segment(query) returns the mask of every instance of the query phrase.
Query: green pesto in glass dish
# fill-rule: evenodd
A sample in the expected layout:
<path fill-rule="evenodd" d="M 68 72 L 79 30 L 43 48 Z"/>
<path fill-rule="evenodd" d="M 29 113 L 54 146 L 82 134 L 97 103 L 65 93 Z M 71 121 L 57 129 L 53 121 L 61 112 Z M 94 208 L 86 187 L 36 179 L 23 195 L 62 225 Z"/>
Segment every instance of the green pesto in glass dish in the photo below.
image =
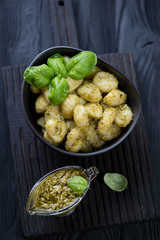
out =
<path fill-rule="evenodd" d="M 32 207 L 32 211 L 39 209 L 41 209 L 53 211 L 57 211 L 61 209 L 63 209 L 73 204 L 81 196 L 83 192 L 88 186 L 87 176 L 85 174 L 82 170 L 78 169 L 64 169 L 66 170 L 61 170 L 54 173 L 43 181 L 42 182 L 39 188 L 36 199 Z M 67 186 L 67 182 L 73 178 L 76 177 L 80 177 L 86 181 L 87 183 L 86 188 L 82 191 L 78 193 L 79 194 L 73 192 L 71 188 Z"/>

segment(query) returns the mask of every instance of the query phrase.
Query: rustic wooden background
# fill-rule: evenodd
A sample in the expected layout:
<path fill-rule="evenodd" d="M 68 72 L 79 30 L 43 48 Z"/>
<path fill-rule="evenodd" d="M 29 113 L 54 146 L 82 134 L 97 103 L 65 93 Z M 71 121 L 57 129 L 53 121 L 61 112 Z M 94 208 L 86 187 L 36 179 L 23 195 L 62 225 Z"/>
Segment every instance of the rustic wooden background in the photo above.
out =
<path fill-rule="evenodd" d="M 64 32 L 65 30 L 61 20 L 63 18 L 63 7 L 66 2 L 73 6 L 80 48 L 85 49 L 90 49 L 98 54 L 116 52 L 133 52 L 138 83 L 147 130 L 155 176 L 158 187 L 160 187 L 160 149 L 159 145 L 160 141 L 160 98 L 159 94 L 160 84 L 159 78 L 160 66 L 160 24 L 160 0 L 93 0 L 30 0 L 5 0 L 0 0 L 0 30 L 1 28 L 0 41 L 1 50 L 0 59 L 0 66 L 15 65 L 24 65 L 29 63 L 35 55 L 46 48 L 56 45 L 59 40 L 61 44 L 65 44 L 61 39 L 61 37 L 56 35 L 56 28 L 50 23 L 52 19 L 56 17 L 60 19 L 59 26 Z M 7 240 L 14 239 L 18 240 L 23 238 L 22 234 L 17 196 L 9 136 L 2 82 L 0 80 L 0 107 L 1 111 L 0 132 L 0 197 L 0 229 L 1 239 Z M 145 239 L 149 240 L 154 239 L 159 239 L 160 235 L 160 221 L 150 221 L 144 223 L 111 228 L 103 230 L 92 231 L 85 233 L 78 233 L 73 235 L 55 236 L 55 239 L 118 239 Z M 61 9 L 62 15 L 56 16 L 57 8 Z M 76 40 L 71 38 L 70 41 L 76 46 Z M 50 7 L 54 3 L 55 8 Z"/>

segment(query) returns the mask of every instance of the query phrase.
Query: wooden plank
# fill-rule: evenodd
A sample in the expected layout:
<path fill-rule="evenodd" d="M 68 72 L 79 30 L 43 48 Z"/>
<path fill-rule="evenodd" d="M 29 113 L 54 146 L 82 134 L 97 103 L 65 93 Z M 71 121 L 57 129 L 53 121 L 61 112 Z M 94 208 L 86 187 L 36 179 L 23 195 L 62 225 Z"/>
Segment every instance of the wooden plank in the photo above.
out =
<path fill-rule="evenodd" d="M 6 89 L 10 78 L 13 82 L 13 87 L 8 89 L 5 97 L 9 123 L 13 155 L 16 175 L 19 192 L 19 200 L 21 208 L 21 214 L 24 236 L 42 235 L 46 233 L 52 233 L 56 231 L 62 233 L 78 231 L 98 228 L 115 224 L 119 224 L 140 221 L 159 217 L 158 205 L 154 201 L 153 186 L 154 180 L 148 153 L 147 148 L 147 144 L 144 140 L 143 117 L 141 117 L 133 131 L 127 139 L 114 149 L 108 152 L 95 157 L 82 158 L 78 158 L 63 155 L 53 150 L 46 146 L 38 139 L 34 135 L 25 121 L 22 110 L 21 99 L 21 93 L 20 89 L 24 67 L 9 67 L 3 69 L 3 81 Z M 92 165 L 96 165 L 99 169 L 101 174 L 97 178 L 92 184 L 91 188 L 82 203 L 70 217 L 57 219 L 54 217 L 34 217 L 26 215 L 25 206 L 29 191 L 37 180 L 46 173 L 58 167 L 72 164 L 77 164 L 86 168 Z M 107 188 L 103 181 L 103 175 L 107 172 L 113 171 L 120 172 L 128 178 L 129 183 L 128 190 L 118 194 Z M 132 58 L 130 54 L 112 54 L 100 56 L 114 63 L 129 76 L 131 80 L 135 83 L 135 76 L 134 69 L 132 65 Z"/>
<path fill-rule="evenodd" d="M 52 31 L 53 38 L 54 44 L 55 46 L 59 45 L 64 46 L 69 46 L 78 47 L 78 40 L 77 31 L 74 19 L 74 15 L 73 8 L 72 0 L 62 1 L 57 0 L 53 1 L 54 0 L 49 0 L 49 12 L 50 20 Z"/>

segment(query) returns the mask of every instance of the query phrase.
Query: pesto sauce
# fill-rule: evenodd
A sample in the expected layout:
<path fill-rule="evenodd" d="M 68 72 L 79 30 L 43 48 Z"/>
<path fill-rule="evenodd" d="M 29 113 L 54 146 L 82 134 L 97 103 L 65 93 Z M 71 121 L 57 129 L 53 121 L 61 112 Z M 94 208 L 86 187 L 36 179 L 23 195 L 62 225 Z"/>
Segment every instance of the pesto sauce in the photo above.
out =
<path fill-rule="evenodd" d="M 56 211 L 67 207 L 75 202 L 82 194 L 73 194 L 71 189 L 67 186 L 67 181 L 73 177 L 76 176 L 80 176 L 86 179 L 87 181 L 87 178 L 85 174 L 82 170 L 76 169 L 68 169 L 64 170 L 61 170 L 54 173 L 50 176 L 43 180 L 39 188 L 37 196 L 34 204 L 32 208 L 32 210 L 39 209 L 43 209 L 47 210 Z"/>

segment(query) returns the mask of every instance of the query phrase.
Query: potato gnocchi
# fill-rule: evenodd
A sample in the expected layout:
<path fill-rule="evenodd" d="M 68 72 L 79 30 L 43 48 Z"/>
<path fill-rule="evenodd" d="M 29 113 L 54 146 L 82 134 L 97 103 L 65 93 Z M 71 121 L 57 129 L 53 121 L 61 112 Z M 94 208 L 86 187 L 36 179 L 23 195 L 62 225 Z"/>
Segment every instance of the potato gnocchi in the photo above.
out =
<path fill-rule="evenodd" d="M 118 79 L 111 73 L 102 71 L 96 66 L 86 78 L 79 80 L 75 80 L 69 77 L 67 79 L 70 89 L 68 94 L 64 101 L 59 106 L 52 106 L 48 100 L 48 89 L 46 88 L 39 91 L 35 87 L 31 87 L 31 91 L 36 94 L 39 94 L 35 103 L 35 109 L 36 113 L 41 114 L 36 123 L 42 128 L 43 137 L 51 144 L 58 146 L 59 144 L 63 144 L 67 151 L 74 152 L 90 152 L 105 145 L 106 142 L 118 137 L 123 129 L 133 120 L 133 112 L 126 102 L 127 98 L 127 94 L 119 89 L 118 88 Z M 65 56 L 67 61 L 70 57 Z"/>

